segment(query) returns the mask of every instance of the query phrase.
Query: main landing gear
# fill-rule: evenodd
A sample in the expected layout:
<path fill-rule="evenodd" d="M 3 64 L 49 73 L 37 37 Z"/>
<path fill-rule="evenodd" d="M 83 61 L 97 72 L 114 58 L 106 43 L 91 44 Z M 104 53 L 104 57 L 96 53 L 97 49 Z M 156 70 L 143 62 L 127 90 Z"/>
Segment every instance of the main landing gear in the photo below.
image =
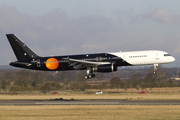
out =
<path fill-rule="evenodd" d="M 88 69 L 87 72 L 87 76 L 86 74 L 84 78 L 86 79 L 90 79 L 95 77 L 95 74 L 93 74 L 92 70 Z"/>
<path fill-rule="evenodd" d="M 86 79 L 90 79 L 95 77 L 95 74 L 88 74 L 90 75 L 85 75 L 84 79 L 85 78 Z"/>

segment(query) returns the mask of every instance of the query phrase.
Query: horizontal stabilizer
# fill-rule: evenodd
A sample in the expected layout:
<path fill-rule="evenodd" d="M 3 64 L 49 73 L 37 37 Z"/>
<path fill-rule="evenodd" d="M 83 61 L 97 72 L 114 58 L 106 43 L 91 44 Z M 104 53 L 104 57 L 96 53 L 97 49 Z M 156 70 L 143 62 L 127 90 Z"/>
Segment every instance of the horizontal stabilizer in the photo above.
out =
<path fill-rule="evenodd" d="M 22 62 L 10 62 L 11 67 L 12 66 L 19 67 L 28 67 L 32 65 L 33 64 Z"/>

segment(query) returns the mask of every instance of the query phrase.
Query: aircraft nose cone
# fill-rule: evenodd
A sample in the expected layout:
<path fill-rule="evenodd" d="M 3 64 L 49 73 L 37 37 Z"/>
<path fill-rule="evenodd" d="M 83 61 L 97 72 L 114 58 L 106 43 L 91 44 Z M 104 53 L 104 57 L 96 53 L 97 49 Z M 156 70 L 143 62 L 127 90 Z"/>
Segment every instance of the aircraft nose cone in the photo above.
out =
<path fill-rule="evenodd" d="M 173 58 L 172 56 L 170 59 L 171 62 L 174 62 L 175 60 L 174 56 Z"/>

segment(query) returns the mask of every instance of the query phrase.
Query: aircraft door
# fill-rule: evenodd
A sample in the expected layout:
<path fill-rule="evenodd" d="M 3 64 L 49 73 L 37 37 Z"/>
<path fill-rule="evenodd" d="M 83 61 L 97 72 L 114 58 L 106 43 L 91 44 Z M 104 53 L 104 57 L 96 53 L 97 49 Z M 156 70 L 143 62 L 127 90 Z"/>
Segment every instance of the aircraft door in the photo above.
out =
<path fill-rule="evenodd" d="M 155 60 L 159 60 L 159 56 L 158 53 L 156 53 Z"/>

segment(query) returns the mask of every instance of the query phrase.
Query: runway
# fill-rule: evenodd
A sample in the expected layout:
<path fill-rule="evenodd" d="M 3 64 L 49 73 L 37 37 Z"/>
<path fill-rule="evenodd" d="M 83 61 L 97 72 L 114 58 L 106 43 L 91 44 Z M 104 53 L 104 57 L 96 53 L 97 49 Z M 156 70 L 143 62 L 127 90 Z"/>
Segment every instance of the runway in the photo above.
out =
<path fill-rule="evenodd" d="M 180 105 L 180 101 L 178 100 L 164 100 L 148 101 L 138 101 L 118 100 L 120 101 L 116 100 L 105 100 L 101 101 L 97 100 L 89 101 L 80 101 L 76 100 L 78 101 L 72 100 L 74 101 L 68 100 L 51 100 L 47 101 L 41 100 L 37 101 L 31 100 L 27 101 L 27 100 L 22 101 L 23 100 L 19 101 L 0 101 L 0 105 Z"/>

